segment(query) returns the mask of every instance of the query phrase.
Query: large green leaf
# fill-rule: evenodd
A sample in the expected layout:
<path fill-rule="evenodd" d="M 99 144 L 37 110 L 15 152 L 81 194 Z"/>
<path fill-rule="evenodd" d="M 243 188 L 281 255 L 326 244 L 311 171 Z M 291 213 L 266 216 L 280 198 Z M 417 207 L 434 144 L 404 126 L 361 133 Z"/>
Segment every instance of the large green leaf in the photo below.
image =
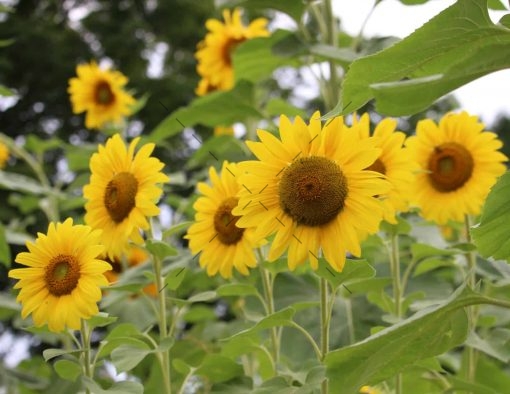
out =
<path fill-rule="evenodd" d="M 481 217 L 479 225 L 471 230 L 474 242 L 477 247 L 480 254 L 485 257 L 491 256 L 497 259 L 505 259 L 510 262 L 510 204 L 508 204 L 508 197 L 510 194 L 510 172 L 506 172 L 496 183 L 491 190 L 486 200 Z"/>
<path fill-rule="evenodd" d="M 284 30 L 278 30 L 270 36 L 252 39 L 246 41 L 237 47 L 233 55 L 233 66 L 235 73 L 236 80 L 248 80 L 254 82 L 270 77 L 272 71 L 279 67 L 296 62 L 292 58 L 279 55 L 277 51 L 273 48 L 276 45 L 280 52 L 287 44 L 292 33 Z"/>
<path fill-rule="evenodd" d="M 484 302 L 484 297 L 475 293 L 467 288 L 460 288 L 452 297 L 438 306 L 417 313 L 411 317 L 393 326 L 389 327 L 366 339 L 353 345 L 331 352 L 325 357 L 325 362 L 332 392 L 354 393 L 365 384 L 374 384 L 391 377 L 421 360 L 441 354 L 463 343 L 468 332 L 468 325 L 466 313 L 462 308 L 469 305 Z"/>
<path fill-rule="evenodd" d="M 343 87 L 343 113 L 347 115 L 375 97 L 377 110 L 388 115 L 402 115 L 414 113 L 426 108 L 441 96 L 475 79 L 495 71 L 510 67 L 510 29 L 493 24 L 488 14 L 487 0 L 460 0 L 442 12 L 400 42 L 378 53 L 357 60 L 353 62 L 346 76 Z"/>
<path fill-rule="evenodd" d="M 241 122 L 249 117 L 260 118 L 264 117 L 260 112 L 253 108 L 252 102 L 253 94 L 253 85 L 246 81 L 241 81 L 230 91 L 213 92 L 202 97 L 196 98 L 186 107 L 179 108 L 168 116 L 153 130 L 148 139 L 153 142 L 157 142 L 175 135 L 183 131 L 185 127 L 191 127 L 195 125 L 200 124 L 212 127 L 219 125 L 230 125 L 236 122 Z"/>

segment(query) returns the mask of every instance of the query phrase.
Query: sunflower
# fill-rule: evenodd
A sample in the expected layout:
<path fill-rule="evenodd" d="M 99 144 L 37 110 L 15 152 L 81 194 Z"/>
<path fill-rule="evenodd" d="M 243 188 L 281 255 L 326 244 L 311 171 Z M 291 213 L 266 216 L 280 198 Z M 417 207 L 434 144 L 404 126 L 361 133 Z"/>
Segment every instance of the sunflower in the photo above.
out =
<path fill-rule="evenodd" d="M 19 253 L 15 261 L 28 267 L 15 269 L 9 271 L 9 277 L 19 279 L 14 288 L 21 289 L 17 297 L 18 301 L 22 303 L 22 317 L 26 318 L 31 313 L 36 326 L 41 326 L 47 323 L 50 331 L 59 332 L 65 328 L 80 329 L 80 322 L 82 318 L 87 319 L 98 313 L 97 303 L 101 297 L 100 287 L 108 284 L 104 272 L 111 269 L 111 265 L 97 258 L 105 247 L 100 242 L 100 232 L 84 225 L 73 225 L 73 220 L 69 218 L 62 223 L 49 223 L 47 235 L 40 233 L 34 243 L 27 242 L 28 252 Z"/>
<path fill-rule="evenodd" d="M 239 228 L 236 224 L 240 217 L 232 214 L 232 210 L 238 203 L 237 195 L 241 186 L 236 182 L 240 174 L 236 164 L 224 161 L 220 176 L 212 166 L 209 170 L 211 186 L 201 182 L 196 186 L 203 196 L 199 197 L 193 206 L 196 211 L 195 218 L 196 222 L 189 228 L 185 238 L 189 239 L 189 247 L 194 255 L 201 252 L 199 260 L 200 266 L 207 269 L 207 275 L 212 276 L 219 272 L 221 276 L 228 279 L 232 277 L 233 268 L 245 275 L 249 274 L 248 268 L 254 268 L 257 263 L 253 248 L 260 246 L 264 242 L 261 237 L 256 237 L 254 228 Z"/>
<path fill-rule="evenodd" d="M 373 136 L 375 138 L 377 147 L 381 148 L 381 153 L 377 160 L 366 169 L 375 171 L 385 175 L 392 188 L 382 201 L 384 208 L 384 219 L 388 222 L 393 224 L 397 223 L 395 216 L 397 212 L 403 212 L 407 211 L 409 207 L 408 200 L 409 200 L 408 191 L 409 184 L 413 181 L 414 175 L 417 169 L 417 165 L 411 159 L 407 150 L 403 146 L 406 136 L 403 132 L 396 131 L 397 122 L 395 119 L 385 118 L 378 123 L 374 129 Z M 366 139 L 370 137 L 370 116 L 366 113 L 359 119 L 354 115 L 352 129 L 357 132 L 362 139 Z"/>
<path fill-rule="evenodd" d="M 361 139 L 344 125 L 342 117 L 333 118 L 322 128 L 320 114 L 316 111 L 308 125 L 298 116 L 292 124 L 286 116 L 280 116 L 280 140 L 267 131 L 257 130 L 261 142 L 246 142 L 249 148 L 259 160 L 243 162 L 239 166 L 247 172 L 239 178 L 242 186 L 238 205 L 232 214 L 242 216 L 236 224 L 240 227 L 256 227 L 256 234 L 264 237 L 276 233 L 268 255 L 269 261 L 273 261 L 288 249 L 288 264 L 291 271 L 309 259 L 313 269 L 317 269 L 320 249 L 330 265 L 339 272 L 344 268 L 346 250 L 356 256 L 360 255 L 360 238 L 377 231 L 383 214 L 383 207 L 377 197 L 388 193 L 390 186 L 380 173 L 366 170 L 380 155 L 381 150 L 377 148 L 374 138 Z"/>
<path fill-rule="evenodd" d="M 149 253 L 143 248 L 135 246 L 131 246 L 126 254 L 127 264 L 127 268 L 135 267 L 148 261 L 150 257 Z M 112 260 L 105 256 L 105 260 L 110 263 L 113 268 L 105 273 L 106 278 L 110 284 L 117 282 L 119 276 L 124 270 L 124 266 L 119 258 L 115 258 Z M 143 292 L 154 297 L 158 294 L 154 283 L 151 283 L 143 288 Z"/>
<path fill-rule="evenodd" d="M 105 146 L 99 145 L 99 153 L 94 153 L 90 161 L 91 176 L 90 183 L 83 188 L 83 195 L 88 200 L 85 205 L 85 222 L 94 228 L 103 229 L 102 241 L 106 247 L 106 252 L 109 258 L 113 259 L 120 256 L 127 251 L 129 240 L 139 244 L 144 243 L 140 231 L 149 229 L 147 217 L 159 215 L 159 209 L 156 204 L 162 193 L 162 188 L 157 184 L 169 181 L 167 176 L 159 171 L 164 167 L 163 163 L 156 158 L 150 156 L 156 146 L 152 143 L 142 146 L 135 155 L 135 148 L 140 138 L 135 138 L 127 147 L 118 133 L 117 134 L 107 140 Z"/>
<path fill-rule="evenodd" d="M 5 166 L 9 158 L 9 150 L 7 146 L 4 143 L 0 142 L 0 169 L 3 169 Z"/>
<path fill-rule="evenodd" d="M 383 394 L 382 391 L 375 387 L 366 385 L 361 387 L 359 393 L 362 394 Z"/>
<path fill-rule="evenodd" d="M 93 60 L 91 63 L 78 65 L 76 71 L 78 77 L 70 78 L 68 91 L 73 109 L 73 113 L 78 114 L 83 112 L 87 112 L 85 123 L 87 128 L 91 129 L 96 128 L 100 128 L 108 122 L 120 122 L 122 116 L 127 116 L 131 114 L 131 106 L 135 103 L 135 99 L 123 89 L 129 80 L 120 71 L 101 70 Z"/>
<path fill-rule="evenodd" d="M 215 90 L 228 90 L 232 88 L 234 83 L 234 78 L 231 55 L 236 46 L 245 41 L 257 37 L 268 37 L 269 33 L 266 28 L 267 20 L 263 18 L 259 18 L 253 21 L 247 26 L 243 25 L 241 18 L 241 13 L 239 9 L 234 9 L 232 13 L 228 10 L 223 10 L 223 18 L 225 23 L 215 19 L 210 19 L 206 21 L 206 26 L 209 31 L 206 35 L 204 40 L 199 43 L 197 49 L 195 56 L 198 61 L 197 72 L 202 78 L 196 90 L 197 95 L 201 96 Z"/>
<path fill-rule="evenodd" d="M 439 224 L 446 224 L 449 220 L 458 222 L 463 221 L 466 214 L 475 215 L 479 214 L 488 192 L 499 176 L 505 172 L 506 168 L 503 163 L 508 160 L 506 156 L 497 150 L 502 147 L 502 143 L 494 132 L 484 131 L 484 125 L 478 121 L 477 116 L 471 116 L 465 112 L 459 113 L 448 113 L 440 120 L 439 125 L 428 119 L 420 121 L 417 126 L 416 136 L 409 137 L 406 144 L 412 157 L 417 161 L 422 171 L 416 176 L 412 186 L 412 194 L 414 203 L 421 209 L 421 214 L 425 219 L 433 221 Z"/>

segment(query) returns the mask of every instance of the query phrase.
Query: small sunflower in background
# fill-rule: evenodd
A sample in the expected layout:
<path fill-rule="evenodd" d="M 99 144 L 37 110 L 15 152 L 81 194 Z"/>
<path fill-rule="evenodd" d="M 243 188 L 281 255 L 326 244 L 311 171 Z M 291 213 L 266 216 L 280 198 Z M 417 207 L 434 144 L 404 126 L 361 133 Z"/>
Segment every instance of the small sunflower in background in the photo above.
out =
<path fill-rule="evenodd" d="M 362 386 L 359 391 L 360 394 L 383 394 L 383 392 L 377 388 L 373 386 L 364 385 L 366 386 Z"/>
<path fill-rule="evenodd" d="M 392 188 L 381 201 L 384 207 L 384 220 L 392 224 L 396 224 L 396 214 L 399 212 L 406 212 L 409 207 L 409 194 L 408 189 L 414 178 L 417 168 L 417 164 L 412 161 L 406 148 L 403 147 L 406 136 L 403 132 L 396 131 L 397 122 L 395 119 L 385 118 L 378 123 L 373 132 L 373 136 L 376 142 L 376 146 L 381 148 L 381 153 L 374 163 L 367 167 L 367 170 L 375 171 L 385 175 Z M 351 129 L 357 133 L 361 139 L 366 139 L 370 137 L 370 120 L 369 115 L 365 112 L 358 120 L 357 116 L 353 116 L 353 124 Z"/>
<path fill-rule="evenodd" d="M 98 310 L 97 302 L 101 299 L 101 291 L 100 286 L 106 286 L 108 283 L 104 273 L 112 267 L 97 257 L 103 252 L 104 247 L 100 242 L 100 232 L 84 225 L 73 225 L 73 220 L 69 218 L 62 223 L 50 223 L 46 234 L 39 233 L 35 242 L 27 242 L 28 252 L 22 252 L 18 254 L 15 261 L 28 267 L 13 269 L 9 272 L 9 277 L 19 279 L 13 288 L 21 289 L 17 297 L 18 301 L 22 303 L 22 319 L 31 314 L 35 325 L 41 326 L 47 323 L 50 331 L 59 332 L 67 328 L 76 330 L 80 329 L 81 319 L 87 319 L 97 314 Z"/>
<path fill-rule="evenodd" d="M 360 238 L 377 231 L 383 215 L 382 203 L 375 196 L 383 196 L 390 190 L 390 185 L 379 172 L 364 170 L 376 161 L 381 152 L 373 138 L 361 139 L 344 125 L 343 117 L 331 118 L 323 128 L 317 111 L 307 125 L 300 117 L 296 117 L 294 123 L 282 114 L 279 127 L 280 139 L 265 130 L 258 130 L 259 142 L 247 141 L 248 147 L 259 160 L 242 162 L 238 166 L 247 173 L 240 176 L 242 186 L 238 205 L 233 211 L 234 215 L 243 215 L 236 224 L 240 227 L 256 227 L 257 235 L 264 237 L 276 233 L 268 255 L 269 261 L 274 261 L 287 250 L 288 267 L 292 270 L 309 259 L 312 269 L 317 269 L 320 250 L 329 264 L 337 271 L 342 271 L 347 251 L 356 256 L 361 255 Z"/>
<path fill-rule="evenodd" d="M 428 119 L 420 121 L 417 125 L 416 135 L 408 138 L 406 144 L 412 157 L 417 161 L 421 169 L 412 185 L 412 197 L 414 204 L 420 208 L 422 217 L 442 225 L 450 221 L 463 222 L 466 215 L 478 215 L 491 187 L 495 184 L 497 178 L 507 170 L 504 162 L 509 159 L 499 151 L 503 144 L 494 132 L 484 131 L 485 126 L 475 116 L 471 116 L 466 112 L 446 114 L 438 124 Z"/>
<path fill-rule="evenodd" d="M 230 136 L 234 136 L 234 130 L 233 126 L 216 126 L 213 131 L 213 135 L 215 136 L 226 135 Z"/>
<path fill-rule="evenodd" d="M 113 268 L 110 270 L 105 272 L 105 276 L 110 284 L 117 282 L 120 274 L 126 269 L 138 266 L 145 263 L 149 261 L 151 255 L 143 248 L 132 245 L 129 249 L 125 255 L 126 261 L 126 267 L 125 268 L 119 258 L 115 258 L 112 260 L 106 259 L 110 264 Z M 156 286 L 153 282 L 143 288 L 143 292 L 151 296 L 155 297 L 157 294 Z"/>
<path fill-rule="evenodd" d="M 128 78 L 118 71 L 104 70 L 99 67 L 93 60 L 91 63 L 78 65 L 76 69 L 77 77 L 70 78 L 68 91 L 72 105 L 73 113 L 78 114 L 86 111 L 85 125 L 89 129 L 100 128 L 110 122 L 119 123 L 123 117 L 130 115 L 132 111 L 131 108 L 136 100 L 128 93 L 123 89 L 128 82 Z"/>
<path fill-rule="evenodd" d="M 102 240 L 106 248 L 106 253 L 110 259 L 123 255 L 128 249 L 129 241 L 140 244 L 144 243 L 140 231 L 149 229 L 148 217 L 157 216 L 160 211 L 156 204 L 163 193 L 161 185 L 170 179 L 161 171 L 164 165 L 160 160 L 150 156 L 156 146 L 152 143 L 143 145 L 135 154 L 135 149 L 140 139 L 136 137 L 127 148 L 121 136 L 117 134 L 107 140 L 105 145 L 100 145 L 98 152 L 93 154 L 90 161 L 91 178 L 89 183 L 83 187 L 83 195 L 87 201 L 85 205 L 85 220 L 88 225 L 103 230 Z"/>
<path fill-rule="evenodd" d="M 0 142 L 0 169 L 3 169 L 5 166 L 9 158 L 9 157 L 10 154 L 9 149 L 4 143 Z"/>
<path fill-rule="evenodd" d="M 193 255 L 200 253 L 199 263 L 201 267 L 206 269 L 209 276 L 213 276 L 218 273 L 223 277 L 227 279 L 232 277 L 234 268 L 243 275 L 249 275 L 249 269 L 257 265 L 254 249 L 264 243 L 264 239 L 255 236 L 255 230 L 251 228 L 241 228 L 237 227 L 239 216 L 233 214 L 232 210 L 238 203 L 238 194 L 242 186 L 236 182 L 240 174 L 236 164 L 224 161 L 220 175 L 212 166 L 209 170 L 210 185 L 200 182 L 197 187 L 202 196 L 198 198 L 193 207 L 196 211 L 195 218 L 195 223 L 191 225 L 185 237 L 189 240 L 189 247 Z"/>
<path fill-rule="evenodd" d="M 267 37 L 271 33 L 266 29 L 267 21 L 265 18 L 259 18 L 253 21 L 246 27 L 241 20 L 241 11 L 235 8 L 232 12 L 229 10 L 223 10 L 223 15 L 224 23 L 215 19 L 210 19 L 206 21 L 206 26 L 209 32 L 205 36 L 204 40 L 199 43 L 195 56 L 198 62 L 197 71 L 202 78 L 196 90 L 197 95 L 202 96 L 210 92 L 217 90 L 228 90 L 232 88 L 234 84 L 234 77 L 232 61 L 232 53 L 239 44 L 247 40 L 257 37 Z"/>

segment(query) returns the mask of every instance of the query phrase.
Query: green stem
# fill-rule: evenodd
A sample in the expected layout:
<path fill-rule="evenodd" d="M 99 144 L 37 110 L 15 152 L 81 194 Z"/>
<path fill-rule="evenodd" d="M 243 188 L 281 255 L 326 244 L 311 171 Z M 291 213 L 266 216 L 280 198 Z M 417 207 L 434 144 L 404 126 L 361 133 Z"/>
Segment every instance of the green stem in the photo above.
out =
<path fill-rule="evenodd" d="M 399 320 L 402 316 L 402 289 L 401 282 L 400 269 L 399 242 L 397 233 L 393 233 L 391 236 L 390 264 L 393 282 L 393 294 L 395 309 L 395 315 Z M 395 394 L 402 394 L 402 376 L 399 372 L 395 377 Z"/>
<path fill-rule="evenodd" d="M 355 338 L 355 334 L 353 317 L 352 306 L 352 302 L 350 298 L 346 297 L 344 299 L 346 315 L 348 329 L 349 339 L 349 343 L 351 344 L 355 343 L 356 339 Z"/>
<path fill-rule="evenodd" d="M 467 380 L 474 383 L 476 375 L 476 369 L 478 353 L 473 347 L 467 347 Z M 466 253 L 467 266 L 468 265 L 467 283 L 470 288 L 474 290 L 476 283 L 476 256 L 474 251 L 470 251 Z M 478 318 L 478 306 L 473 306 L 468 309 L 468 317 L 472 331 L 475 331 Z M 465 219 L 464 223 L 465 227 L 466 239 L 468 243 L 472 242 L 470 231 L 471 224 L 469 215 L 465 215 Z"/>
<path fill-rule="evenodd" d="M 274 286 L 274 278 L 268 270 L 263 267 L 263 263 L 265 259 L 260 249 L 257 249 L 257 254 L 259 262 L 260 271 L 264 294 L 264 300 L 263 305 L 265 306 L 267 315 L 271 315 L 275 313 L 274 298 L 273 290 Z M 276 366 L 279 360 L 280 348 L 279 333 L 277 327 L 273 327 L 271 330 L 272 352 L 271 352 L 274 364 Z"/>
<path fill-rule="evenodd" d="M 91 332 L 85 320 L 81 318 L 81 345 L 83 353 L 82 354 L 82 362 L 83 372 L 86 377 L 93 379 L 94 377 L 94 371 L 91 364 L 90 340 L 90 336 Z M 88 389 L 86 389 L 86 394 L 90 393 Z"/>
<path fill-rule="evenodd" d="M 329 334 L 330 310 L 328 306 L 328 285 L 326 279 L 320 277 L 320 307 L 321 329 L 321 354 L 322 356 L 321 361 L 323 361 L 324 357 L 328 354 L 329 350 Z M 329 391 L 327 378 L 323 380 L 321 387 L 321 394 L 327 394 Z"/>
<path fill-rule="evenodd" d="M 309 332 L 300 325 L 297 323 L 293 321 L 290 322 L 290 327 L 296 328 L 296 329 L 302 333 L 309 342 L 311 345 L 318 359 L 318 360 L 322 360 L 323 358 L 321 350 L 314 339 L 309 333 Z"/>
<path fill-rule="evenodd" d="M 324 17 L 327 28 L 326 33 L 325 42 L 333 47 L 337 47 L 338 45 L 336 22 L 332 9 L 332 4 L 331 0 L 324 0 Z M 329 100 L 328 110 L 332 110 L 336 105 L 339 99 L 340 82 L 338 78 L 337 67 L 334 61 L 330 59 L 328 62 L 330 75 L 330 78 L 327 85 L 328 88 Z"/>
<path fill-rule="evenodd" d="M 162 263 L 159 257 L 153 254 L 153 266 L 157 291 L 158 293 L 158 321 L 160 336 L 160 342 L 166 338 L 168 334 L 166 310 L 166 295 L 163 277 L 162 274 Z M 162 371 L 164 391 L 167 394 L 171 394 L 170 364 L 169 349 L 161 352 L 160 362 Z"/>

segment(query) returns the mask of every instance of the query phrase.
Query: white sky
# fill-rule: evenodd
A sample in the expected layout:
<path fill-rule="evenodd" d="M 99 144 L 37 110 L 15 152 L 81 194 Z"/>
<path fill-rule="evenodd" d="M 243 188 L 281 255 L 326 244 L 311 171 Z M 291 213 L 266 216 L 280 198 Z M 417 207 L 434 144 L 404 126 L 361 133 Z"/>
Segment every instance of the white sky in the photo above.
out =
<path fill-rule="evenodd" d="M 368 37 L 377 36 L 396 36 L 402 38 L 408 35 L 434 16 L 455 2 L 451 0 L 430 0 L 422 5 L 406 6 L 396 0 L 384 0 L 378 5 L 369 19 L 364 31 L 364 36 Z M 510 115 L 510 102 L 508 93 L 510 86 L 510 68 L 486 76 L 476 80 L 458 89 L 454 93 L 461 105 L 462 109 L 480 117 L 487 125 L 491 125 L 498 114 L 503 113 Z M 355 1 L 333 0 L 334 13 L 340 17 L 343 29 L 352 35 L 358 34 L 364 20 L 374 4 L 374 0 L 359 0 Z M 505 12 L 491 12 L 491 19 L 496 23 Z"/>

